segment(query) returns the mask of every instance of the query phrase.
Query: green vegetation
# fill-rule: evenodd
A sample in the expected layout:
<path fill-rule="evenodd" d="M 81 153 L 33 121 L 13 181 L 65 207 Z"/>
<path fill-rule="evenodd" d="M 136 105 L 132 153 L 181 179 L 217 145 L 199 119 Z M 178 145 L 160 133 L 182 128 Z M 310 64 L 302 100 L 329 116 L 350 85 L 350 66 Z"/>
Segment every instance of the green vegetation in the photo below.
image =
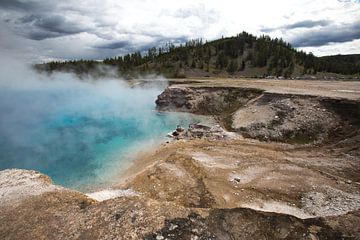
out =
<path fill-rule="evenodd" d="M 280 76 L 288 77 L 295 76 L 300 76 L 306 74 L 315 74 L 319 72 L 334 73 L 346 75 L 360 74 L 360 55 L 342 55 L 323 57 L 319 57 L 294 49 L 290 44 L 285 42 L 281 39 L 272 39 L 268 36 L 256 37 L 250 34 L 244 32 L 234 37 L 224 38 L 209 42 L 204 42 L 200 39 L 192 40 L 184 44 L 178 46 L 168 43 L 164 46 L 159 48 L 154 47 L 149 49 L 146 54 L 138 52 L 112 58 L 108 58 L 101 61 L 85 60 L 58 62 L 51 62 L 43 64 L 39 64 L 34 67 L 40 71 L 69 71 L 79 74 L 87 74 L 100 75 L 104 74 L 108 71 L 107 67 L 114 67 L 118 76 L 125 76 L 134 77 L 138 75 L 155 74 L 162 74 L 168 77 L 207 76 L 224 76 L 239 75 L 251 77 Z"/>

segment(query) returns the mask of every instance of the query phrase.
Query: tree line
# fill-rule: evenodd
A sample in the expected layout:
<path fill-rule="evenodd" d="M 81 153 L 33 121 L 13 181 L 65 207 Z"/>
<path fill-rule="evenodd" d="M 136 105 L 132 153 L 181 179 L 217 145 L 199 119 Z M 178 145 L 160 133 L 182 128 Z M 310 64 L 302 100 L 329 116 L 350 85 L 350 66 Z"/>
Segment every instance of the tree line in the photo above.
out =
<path fill-rule="evenodd" d="M 297 50 L 288 43 L 281 39 L 276 38 L 274 39 L 264 35 L 259 37 L 243 32 L 233 37 L 223 38 L 209 42 L 198 39 L 194 39 L 177 46 L 170 42 L 158 48 L 154 47 L 150 48 L 147 52 L 137 52 L 105 59 L 103 61 L 83 60 L 56 62 L 52 62 L 36 65 L 36 68 L 40 71 L 71 71 L 78 74 L 87 73 L 96 73 L 99 67 L 104 66 L 109 66 L 114 67 L 119 75 L 123 75 L 146 74 L 150 73 L 163 74 L 170 77 L 185 77 L 188 72 L 195 71 L 203 75 L 230 75 L 239 74 L 244 75 L 256 73 L 258 77 L 261 76 L 279 76 L 290 77 L 295 75 L 314 74 L 321 72 L 335 73 L 348 75 L 360 73 L 360 55 L 342 55 L 323 57 L 317 57 L 312 54 Z"/>

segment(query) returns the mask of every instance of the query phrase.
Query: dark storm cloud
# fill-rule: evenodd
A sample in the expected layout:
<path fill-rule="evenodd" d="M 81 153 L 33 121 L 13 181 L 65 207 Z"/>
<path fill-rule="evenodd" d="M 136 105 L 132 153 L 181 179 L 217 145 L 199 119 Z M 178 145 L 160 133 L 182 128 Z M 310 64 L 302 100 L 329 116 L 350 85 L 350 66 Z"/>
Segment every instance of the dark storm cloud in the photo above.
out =
<path fill-rule="evenodd" d="M 71 21 L 66 20 L 66 18 L 60 15 L 26 15 L 17 21 L 28 26 L 29 32 L 27 32 L 26 36 L 31 39 L 36 40 L 40 40 L 62 36 L 67 35 L 79 33 L 89 30 L 88 28 L 80 26 L 75 23 Z"/>
<path fill-rule="evenodd" d="M 26 35 L 27 38 L 33 40 L 41 40 L 63 36 L 63 34 L 58 33 L 54 32 L 50 32 L 37 30 L 36 31 L 32 31 Z"/>
<path fill-rule="evenodd" d="M 290 31 L 294 31 L 294 37 L 289 40 L 291 44 L 295 47 L 315 47 L 327 45 L 331 43 L 340 43 L 352 41 L 360 38 L 360 20 L 349 24 L 345 24 L 335 25 L 332 21 L 324 20 L 315 21 L 309 20 L 305 20 L 290 24 L 284 25 L 280 27 L 274 28 L 262 28 L 261 31 L 266 33 L 270 33 L 279 30 L 283 32 Z M 318 28 L 314 29 L 314 27 L 322 27 Z M 300 31 L 301 28 L 304 31 Z"/>
<path fill-rule="evenodd" d="M 157 37 L 153 38 L 153 41 L 146 43 L 137 42 L 137 43 L 130 41 L 118 41 L 107 43 L 102 44 L 94 46 L 92 47 L 94 48 L 108 50 L 119 50 L 121 54 L 122 53 L 126 53 L 138 51 L 143 53 L 153 47 L 163 46 L 167 43 L 171 43 L 175 45 L 178 45 L 182 43 L 185 43 L 188 39 L 184 37 L 171 38 L 167 38 L 162 36 L 157 35 Z M 145 36 L 152 37 L 152 35 L 144 35 L 146 34 L 142 35 Z"/>
<path fill-rule="evenodd" d="M 95 47 L 95 48 L 106 49 L 115 49 L 124 48 L 128 49 L 132 47 L 131 46 L 130 42 L 126 41 L 120 41 L 116 42 L 113 42 L 100 45 L 96 46 Z"/>
<path fill-rule="evenodd" d="M 287 29 L 304 28 L 312 28 L 318 26 L 328 26 L 331 22 L 332 21 L 324 20 L 315 21 L 309 20 L 304 20 L 306 21 L 302 21 L 292 24 L 286 25 L 282 28 Z"/>
<path fill-rule="evenodd" d="M 278 30 L 290 30 L 300 28 L 311 28 L 319 26 L 323 27 L 331 24 L 331 21 L 325 20 L 314 21 L 310 20 L 303 20 L 305 21 L 300 21 L 292 24 L 284 25 L 280 27 L 274 28 L 262 28 L 261 31 L 267 33 L 272 32 Z"/>
<path fill-rule="evenodd" d="M 24 2 L 25 1 L 11 0 L 0 0 L 0 8 L 4 9 L 22 11 L 29 11 L 36 10 L 40 9 L 42 5 L 36 2 L 32 1 L 28 1 Z"/>
<path fill-rule="evenodd" d="M 354 23 L 349 25 L 339 26 L 334 26 L 314 31 L 305 32 L 304 34 L 300 34 L 295 38 L 291 42 L 294 47 L 307 47 L 314 46 L 312 47 L 319 46 L 327 45 L 330 43 L 340 43 L 352 41 L 360 38 L 360 21 Z"/>
<path fill-rule="evenodd" d="M 72 19 L 67 19 L 63 14 L 68 8 L 60 7 L 58 2 L 44 1 L 43 0 L 33 1 L 5 0 L 0 0 L 0 9 L 3 13 L 3 20 L 9 24 L 12 24 L 13 28 L 17 30 L 18 34 L 33 40 L 41 40 L 79 33 L 89 30 L 86 26 L 82 26 Z M 79 10 L 79 14 L 81 14 L 81 10 Z"/>

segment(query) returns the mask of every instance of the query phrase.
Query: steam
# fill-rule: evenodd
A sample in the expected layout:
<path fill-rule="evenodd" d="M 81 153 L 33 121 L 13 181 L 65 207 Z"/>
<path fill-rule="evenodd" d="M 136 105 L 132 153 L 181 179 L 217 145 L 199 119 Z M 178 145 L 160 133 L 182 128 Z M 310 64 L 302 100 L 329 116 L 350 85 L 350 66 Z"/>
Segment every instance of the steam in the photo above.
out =
<path fill-rule="evenodd" d="M 131 86 L 124 80 L 112 78 L 94 79 L 90 78 L 79 80 L 75 75 L 64 73 L 58 73 L 51 75 L 42 75 L 32 70 L 30 66 L 12 60 L 0 61 L 0 169 L 11 168 L 15 167 L 40 170 L 48 174 L 58 183 L 77 188 L 81 188 L 85 182 L 104 177 L 98 172 L 103 170 L 104 166 L 114 168 L 115 159 L 118 162 L 128 149 L 133 148 L 145 140 L 157 139 L 166 131 L 174 127 L 178 123 L 190 121 L 187 117 L 180 117 L 176 115 L 159 115 L 154 112 L 154 102 L 157 96 L 166 87 L 166 81 L 162 78 L 157 78 L 152 84 Z"/>

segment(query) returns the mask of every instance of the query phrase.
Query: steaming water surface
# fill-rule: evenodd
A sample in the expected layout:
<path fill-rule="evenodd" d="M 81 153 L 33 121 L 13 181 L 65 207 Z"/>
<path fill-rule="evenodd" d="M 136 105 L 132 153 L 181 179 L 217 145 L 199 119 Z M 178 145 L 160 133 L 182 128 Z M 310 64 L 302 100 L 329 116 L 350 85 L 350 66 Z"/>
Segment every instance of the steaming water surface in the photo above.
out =
<path fill-rule="evenodd" d="M 197 120 L 195 116 L 176 113 L 157 113 L 154 109 L 156 96 L 161 92 L 161 88 L 130 88 L 117 81 L 105 81 L 97 84 L 74 81 L 64 83 L 60 82 L 42 82 L 26 87 L 2 87 L 0 91 L 0 169 L 15 168 L 34 169 L 42 172 L 50 176 L 56 184 L 81 190 L 108 182 L 123 168 L 125 163 L 131 160 L 132 153 L 142 147 L 144 143 L 159 143 L 169 131 L 173 130 L 177 124 L 186 125 L 191 122 Z"/>

